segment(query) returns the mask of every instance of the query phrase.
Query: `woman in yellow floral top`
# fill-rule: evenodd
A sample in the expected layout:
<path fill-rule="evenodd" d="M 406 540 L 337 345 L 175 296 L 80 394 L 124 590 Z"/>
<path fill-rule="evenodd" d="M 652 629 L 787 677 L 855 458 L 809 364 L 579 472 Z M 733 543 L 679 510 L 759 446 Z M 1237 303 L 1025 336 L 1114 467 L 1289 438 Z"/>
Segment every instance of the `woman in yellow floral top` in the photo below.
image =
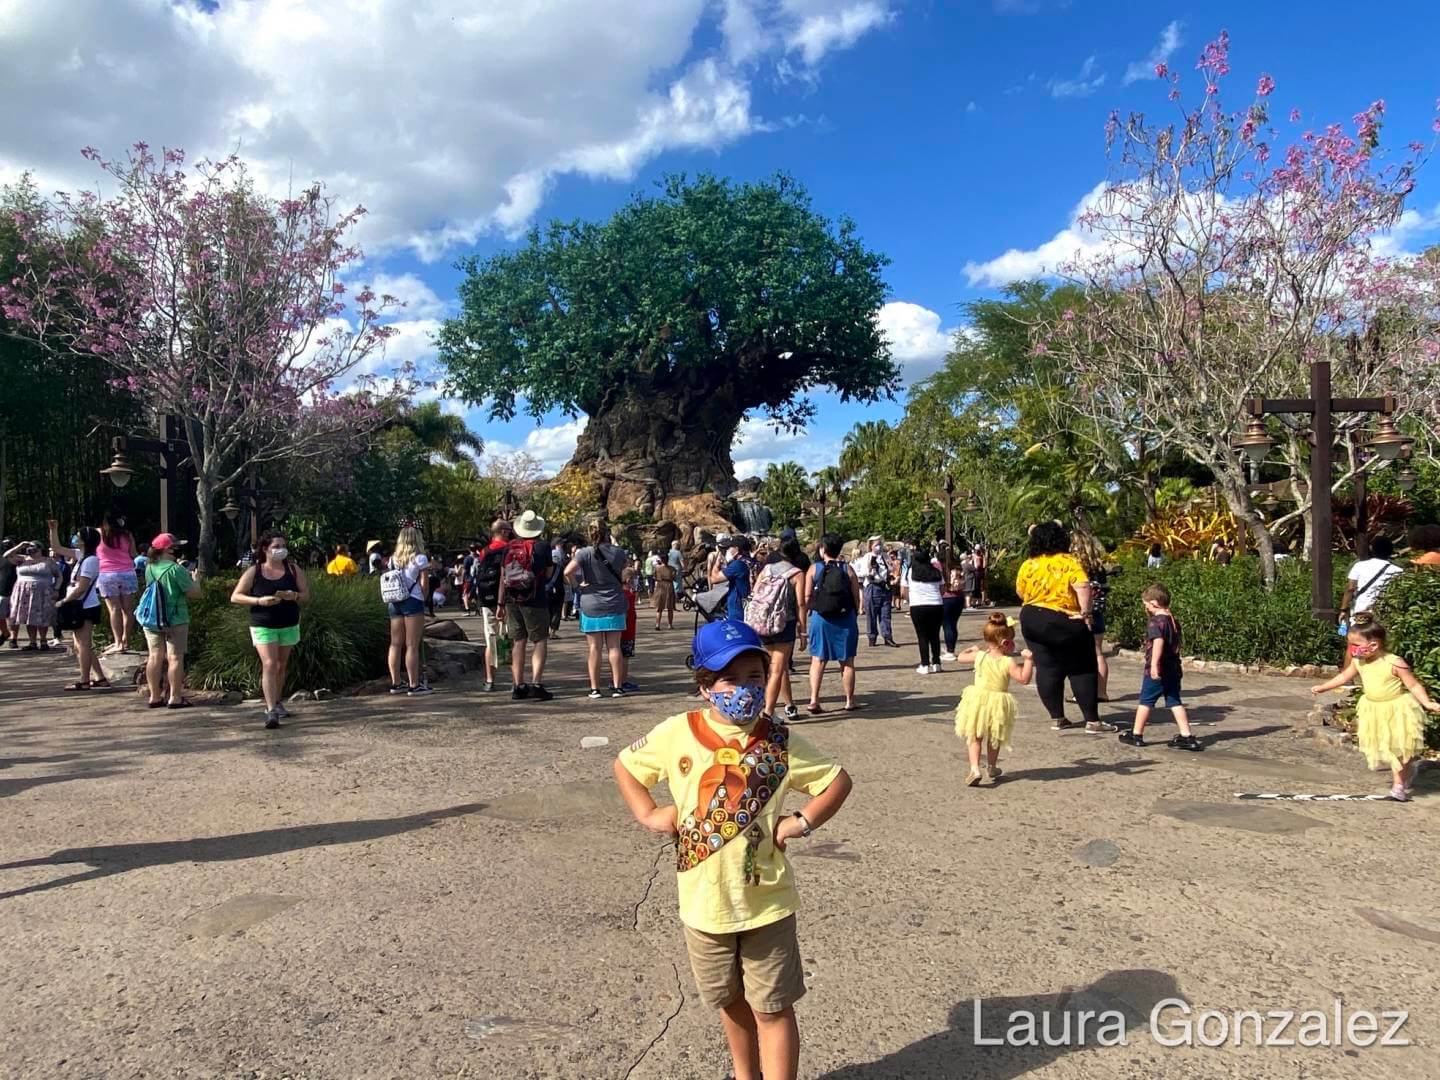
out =
<path fill-rule="evenodd" d="M 1064 682 L 1068 678 L 1088 732 L 1098 734 L 1117 730 L 1114 725 L 1101 722 L 1098 715 L 1098 671 L 1095 646 L 1090 624 L 1092 594 L 1087 571 L 1070 550 L 1070 535 L 1064 527 L 1051 521 L 1034 526 L 1030 534 L 1029 556 L 1017 574 L 1016 588 L 1022 603 L 1020 626 L 1027 644 L 1034 653 L 1037 691 L 1057 731 L 1078 726 L 1064 717 Z"/>

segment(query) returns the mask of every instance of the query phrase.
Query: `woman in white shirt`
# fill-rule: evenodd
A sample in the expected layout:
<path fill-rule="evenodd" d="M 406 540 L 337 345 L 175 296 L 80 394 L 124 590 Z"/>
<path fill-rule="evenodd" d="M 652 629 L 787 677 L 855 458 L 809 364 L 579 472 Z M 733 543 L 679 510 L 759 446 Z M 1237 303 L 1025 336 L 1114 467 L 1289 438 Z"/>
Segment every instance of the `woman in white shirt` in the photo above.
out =
<path fill-rule="evenodd" d="M 424 538 L 418 528 L 406 526 L 399 532 L 389 564 L 392 571 L 401 571 L 410 587 L 407 597 L 399 602 L 389 602 L 390 632 L 388 659 L 392 694 L 406 693 L 412 696 L 432 693 L 424 679 L 421 666 L 420 648 L 425 624 L 426 599 L 430 573 Z"/>
<path fill-rule="evenodd" d="M 58 521 L 49 520 L 50 546 L 62 556 L 71 558 L 76 564 L 69 591 L 60 601 L 60 605 L 67 608 L 78 605 L 81 621 L 72 630 L 79 670 L 79 680 L 63 689 L 70 691 L 86 691 L 95 688 L 110 689 L 111 684 L 105 674 L 93 646 L 93 628 L 101 618 L 103 607 L 97 589 L 100 572 L 97 550 L 101 540 L 100 530 L 89 527 L 82 527 L 74 538 L 79 543 L 72 548 L 61 545 L 58 535 Z"/>
<path fill-rule="evenodd" d="M 920 663 L 916 670 L 920 675 L 940 672 L 940 635 L 943 619 L 943 574 L 941 564 L 933 558 L 929 546 L 923 543 L 917 545 L 909 567 L 901 579 L 901 597 L 908 601 L 910 617 L 916 633 L 920 656 Z"/>

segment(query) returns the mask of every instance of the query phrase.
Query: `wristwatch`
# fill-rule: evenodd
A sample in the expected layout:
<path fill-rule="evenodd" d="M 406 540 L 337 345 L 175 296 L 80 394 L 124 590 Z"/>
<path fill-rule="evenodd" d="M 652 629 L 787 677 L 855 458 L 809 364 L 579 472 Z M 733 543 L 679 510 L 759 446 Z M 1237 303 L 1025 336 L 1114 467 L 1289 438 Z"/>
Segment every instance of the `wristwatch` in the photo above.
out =
<path fill-rule="evenodd" d="M 811 836 L 813 830 L 807 818 L 798 810 L 792 812 L 791 816 L 799 820 L 802 824 L 802 829 L 801 836 L 807 838 Z"/>

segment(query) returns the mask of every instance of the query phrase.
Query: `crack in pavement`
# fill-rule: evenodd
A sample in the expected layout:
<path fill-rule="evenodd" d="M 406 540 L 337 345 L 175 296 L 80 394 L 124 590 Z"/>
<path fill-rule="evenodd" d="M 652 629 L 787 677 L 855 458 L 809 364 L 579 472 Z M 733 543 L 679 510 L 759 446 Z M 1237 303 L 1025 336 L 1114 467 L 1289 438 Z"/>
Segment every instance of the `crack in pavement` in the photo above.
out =
<path fill-rule="evenodd" d="M 646 882 L 644 892 L 634 906 L 632 913 L 632 924 L 631 929 L 638 931 L 638 915 L 643 904 L 647 901 L 654 883 L 658 877 L 660 866 L 660 860 L 666 850 L 672 846 L 673 842 L 667 842 L 657 851 L 650 874 Z"/>
<path fill-rule="evenodd" d="M 661 1029 L 627 1071 L 624 1075 L 623 1080 L 628 1080 L 658 1043 L 664 1038 L 670 1025 L 683 1008 L 686 1000 L 678 968 L 674 961 L 670 961 L 675 979 L 676 990 L 679 1000 L 674 1010 L 664 1020 Z"/>
<path fill-rule="evenodd" d="M 674 1009 L 663 1021 L 661 1028 L 626 1071 L 622 1080 L 628 1080 L 636 1070 L 666 1035 L 670 1025 L 683 1009 L 686 999 L 678 965 L 671 961 L 672 970 L 678 1002 Z M 673 842 L 666 842 L 657 852 L 642 895 L 635 905 L 632 914 L 632 930 L 638 931 L 639 912 L 650 896 L 653 886 L 659 875 L 662 857 L 673 846 Z"/>

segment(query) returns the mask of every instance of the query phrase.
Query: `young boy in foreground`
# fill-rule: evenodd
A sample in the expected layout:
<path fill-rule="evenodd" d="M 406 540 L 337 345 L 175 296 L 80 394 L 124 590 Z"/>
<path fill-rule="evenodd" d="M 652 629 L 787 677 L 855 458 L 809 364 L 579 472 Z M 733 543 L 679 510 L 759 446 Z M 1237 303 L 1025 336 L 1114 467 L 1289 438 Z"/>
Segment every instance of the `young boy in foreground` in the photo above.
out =
<path fill-rule="evenodd" d="M 692 969 L 702 1002 L 718 1010 L 739 1080 L 794 1080 L 798 1070 L 799 1038 L 793 1005 L 806 992 L 794 919 L 799 900 L 785 851 L 788 841 L 807 836 L 834 816 L 852 788 L 847 773 L 777 721 L 763 715 L 768 657 L 756 632 L 744 623 L 722 620 L 702 626 L 693 645 L 696 682 L 709 708 L 670 717 L 618 755 L 614 771 L 623 797 L 637 820 L 651 831 L 676 836 L 679 907 Z M 782 813 L 783 796 L 793 787 L 813 796 L 799 811 Z M 657 806 L 648 790 L 666 779 L 677 806 Z"/>

